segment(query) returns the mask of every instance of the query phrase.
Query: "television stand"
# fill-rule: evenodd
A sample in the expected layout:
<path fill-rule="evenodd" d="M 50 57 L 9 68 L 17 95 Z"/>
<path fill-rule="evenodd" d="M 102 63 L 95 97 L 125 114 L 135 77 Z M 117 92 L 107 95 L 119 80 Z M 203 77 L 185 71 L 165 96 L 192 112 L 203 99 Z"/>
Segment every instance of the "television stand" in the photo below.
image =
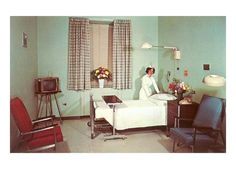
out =
<path fill-rule="evenodd" d="M 40 100 L 37 113 L 37 117 L 38 119 L 43 111 L 44 107 L 45 104 L 45 115 L 46 117 L 49 116 L 53 115 L 52 102 L 52 95 L 53 95 L 55 100 L 59 115 L 60 121 L 61 124 L 62 122 L 62 117 L 58 102 L 56 95 L 59 92 L 61 92 L 61 91 L 57 91 L 57 92 L 41 93 L 36 92 L 36 94 L 40 96 Z M 44 102 L 43 100 L 44 98 Z"/>

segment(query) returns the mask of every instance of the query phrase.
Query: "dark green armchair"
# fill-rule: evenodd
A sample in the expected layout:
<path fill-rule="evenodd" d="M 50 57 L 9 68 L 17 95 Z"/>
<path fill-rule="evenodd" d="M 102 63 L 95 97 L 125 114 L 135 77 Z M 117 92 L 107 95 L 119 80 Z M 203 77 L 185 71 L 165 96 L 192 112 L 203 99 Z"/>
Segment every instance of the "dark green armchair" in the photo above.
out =
<path fill-rule="evenodd" d="M 216 144 L 218 139 L 219 134 L 220 134 L 224 145 L 225 147 L 225 139 L 222 130 L 222 126 L 223 118 L 225 118 L 225 100 L 216 97 L 204 95 L 201 101 L 196 115 L 193 122 L 192 127 L 193 128 L 172 128 L 170 129 L 170 133 L 171 139 L 172 137 L 174 141 L 173 144 L 173 153 L 175 150 L 176 141 L 179 145 L 184 145 L 193 147 L 192 148 L 192 152 L 195 152 L 197 146 L 198 147 L 200 148 L 205 147 L 209 148 L 211 146 Z"/>

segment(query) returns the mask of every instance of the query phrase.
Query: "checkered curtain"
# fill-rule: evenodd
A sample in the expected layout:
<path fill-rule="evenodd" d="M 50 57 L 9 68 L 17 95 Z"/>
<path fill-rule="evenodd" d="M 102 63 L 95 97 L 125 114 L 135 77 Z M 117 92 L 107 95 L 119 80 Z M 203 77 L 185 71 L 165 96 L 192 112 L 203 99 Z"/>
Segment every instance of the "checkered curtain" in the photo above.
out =
<path fill-rule="evenodd" d="M 131 21 L 129 20 L 114 20 L 113 35 L 113 43 L 112 47 L 113 55 L 113 88 L 118 89 L 130 89 L 132 85 L 131 78 Z"/>
<path fill-rule="evenodd" d="M 89 89 L 91 88 L 90 77 L 90 44 L 89 23 L 89 19 L 83 18 L 70 18 L 69 21 L 69 48 L 68 69 L 68 89 L 71 90 L 82 90 Z"/>

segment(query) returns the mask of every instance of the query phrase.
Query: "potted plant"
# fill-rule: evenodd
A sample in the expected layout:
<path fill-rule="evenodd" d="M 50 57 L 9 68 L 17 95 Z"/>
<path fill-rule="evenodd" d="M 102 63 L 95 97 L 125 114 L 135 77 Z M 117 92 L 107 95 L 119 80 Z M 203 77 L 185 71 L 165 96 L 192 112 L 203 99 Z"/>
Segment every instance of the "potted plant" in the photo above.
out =
<path fill-rule="evenodd" d="M 194 92 L 189 85 L 185 83 L 178 79 L 174 78 L 173 77 L 173 82 L 169 83 L 168 89 L 169 87 L 169 89 L 172 93 L 173 94 L 177 97 L 177 100 L 182 100 L 183 98 L 183 94 L 187 92 L 190 94 L 194 93 Z"/>

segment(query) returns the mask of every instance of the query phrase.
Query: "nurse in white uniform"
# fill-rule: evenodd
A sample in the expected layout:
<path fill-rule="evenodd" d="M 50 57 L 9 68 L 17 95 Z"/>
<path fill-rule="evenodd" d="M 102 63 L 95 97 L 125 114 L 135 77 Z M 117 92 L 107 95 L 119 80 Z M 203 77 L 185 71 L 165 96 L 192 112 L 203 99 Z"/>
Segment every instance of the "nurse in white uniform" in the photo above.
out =
<path fill-rule="evenodd" d="M 142 100 L 147 100 L 152 94 L 151 86 L 153 85 L 157 93 L 159 93 L 160 92 L 154 79 L 152 75 L 155 73 L 155 69 L 151 67 L 147 67 L 146 70 L 146 76 L 145 74 L 142 78 L 142 85 L 141 89 L 139 93 L 139 99 Z"/>

